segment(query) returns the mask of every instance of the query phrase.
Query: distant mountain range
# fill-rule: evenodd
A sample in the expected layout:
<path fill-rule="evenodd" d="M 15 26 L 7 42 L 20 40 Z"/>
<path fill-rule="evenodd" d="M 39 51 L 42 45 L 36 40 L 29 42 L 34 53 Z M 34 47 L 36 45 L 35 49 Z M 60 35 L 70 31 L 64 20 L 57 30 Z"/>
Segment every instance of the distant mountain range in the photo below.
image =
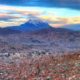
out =
<path fill-rule="evenodd" d="M 63 26 L 60 28 L 54 28 L 50 26 L 47 22 L 40 19 L 36 17 L 32 16 L 31 16 L 29 21 L 19 26 L 13 26 L 5 28 L 0 28 L 0 34 L 2 35 L 3 34 L 7 34 L 5 35 L 9 34 L 13 34 L 25 32 L 29 32 L 30 34 L 33 33 L 41 34 L 44 33 L 45 34 L 53 32 L 56 33 L 62 34 L 66 33 L 70 33 L 78 31 L 80 31 L 80 24 L 76 24 L 72 25 Z"/>
<path fill-rule="evenodd" d="M 19 32 L 21 31 L 12 29 L 6 28 L 0 28 L 0 35 L 5 35 L 12 34 L 21 33 Z"/>
<path fill-rule="evenodd" d="M 76 31 L 80 31 L 80 24 L 70 24 L 72 25 L 63 26 L 63 28 L 72 30 Z"/>
<path fill-rule="evenodd" d="M 36 31 L 50 28 L 53 30 L 54 29 L 54 31 L 59 31 L 57 32 L 61 31 L 59 32 L 72 31 L 80 31 L 80 24 L 76 24 L 64 26 L 60 27 L 62 28 L 51 28 L 51 27 L 47 22 L 40 19 L 36 17 L 32 16 L 29 21 L 19 26 L 13 26 L 5 28 L 1 28 L 0 31 L 1 29 L 0 33 L 5 33 L 3 32 L 7 33 L 11 33 L 9 32 L 13 33 L 20 32 L 26 32 L 24 31 L 29 32 Z M 11 31 L 10 32 L 10 30 L 11 30 Z"/>

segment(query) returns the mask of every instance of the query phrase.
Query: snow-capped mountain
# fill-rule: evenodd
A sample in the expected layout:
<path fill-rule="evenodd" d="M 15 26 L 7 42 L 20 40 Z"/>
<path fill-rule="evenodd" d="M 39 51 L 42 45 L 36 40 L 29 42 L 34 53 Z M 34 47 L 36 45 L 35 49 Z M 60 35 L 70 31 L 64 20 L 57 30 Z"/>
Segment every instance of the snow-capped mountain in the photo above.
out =
<path fill-rule="evenodd" d="M 30 19 L 25 23 L 17 27 L 9 27 L 9 29 L 11 29 L 23 31 L 32 31 L 39 30 L 43 29 L 48 28 L 50 27 L 48 23 L 47 22 L 35 17 L 30 17 Z"/>

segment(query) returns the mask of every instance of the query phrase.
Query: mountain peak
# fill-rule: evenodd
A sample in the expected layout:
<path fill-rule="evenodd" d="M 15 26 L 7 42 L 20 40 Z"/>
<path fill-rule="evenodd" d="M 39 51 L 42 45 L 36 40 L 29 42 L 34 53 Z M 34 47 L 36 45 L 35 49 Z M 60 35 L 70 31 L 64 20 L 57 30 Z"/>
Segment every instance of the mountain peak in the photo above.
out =
<path fill-rule="evenodd" d="M 29 21 L 27 22 L 34 24 L 35 25 L 37 25 L 41 23 L 49 24 L 47 22 L 42 20 L 42 19 L 39 18 L 31 15 L 30 17 L 29 15 Z"/>
<path fill-rule="evenodd" d="M 25 23 L 17 27 L 9 27 L 16 30 L 25 31 L 33 31 L 38 30 L 45 29 L 50 27 L 48 23 L 47 22 L 42 20 L 39 18 L 34 16 L 30 16 L 28 21 Z"/>

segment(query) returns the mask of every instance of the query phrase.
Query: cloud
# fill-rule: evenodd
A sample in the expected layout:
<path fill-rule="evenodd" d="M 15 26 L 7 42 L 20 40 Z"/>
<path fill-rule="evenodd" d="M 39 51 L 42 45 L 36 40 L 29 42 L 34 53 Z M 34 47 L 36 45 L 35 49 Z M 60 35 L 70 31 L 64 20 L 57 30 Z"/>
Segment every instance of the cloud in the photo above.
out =
<path fill-rule="evenodd" d="M 40 18 L 40 19 L 45 21 L 49 23 L 48 24 L 52 26 L 53 27 L 60 27 L 64 25 L 75 24 L 80 24 L 80 11 L 78 10 L 69 9 L 65 8 L 50 8 L 36 7 L 22 7 L 12 6 L 8 6 L 0 5 L 0 27 L 3 27 L 16 26 L 18 27 L 19 25 L 23 24 L 29 20 L 30 18 L 30 16 L 34 16 Z"/>

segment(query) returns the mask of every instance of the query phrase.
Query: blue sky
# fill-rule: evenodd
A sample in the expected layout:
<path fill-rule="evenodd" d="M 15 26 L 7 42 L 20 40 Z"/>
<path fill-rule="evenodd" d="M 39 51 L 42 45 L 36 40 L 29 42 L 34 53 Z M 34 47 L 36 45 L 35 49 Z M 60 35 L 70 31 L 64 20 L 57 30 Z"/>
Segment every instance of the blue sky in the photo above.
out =
<path fill-rule="evenodd" d="M 76 9 L 80 9 L 80 0 L 0 0 L 0 4 L 11 5 L 15 5 L 19 6 L 17 5 L 22 6 L 36 6 L 49 7 L 64 7 Z"/>

